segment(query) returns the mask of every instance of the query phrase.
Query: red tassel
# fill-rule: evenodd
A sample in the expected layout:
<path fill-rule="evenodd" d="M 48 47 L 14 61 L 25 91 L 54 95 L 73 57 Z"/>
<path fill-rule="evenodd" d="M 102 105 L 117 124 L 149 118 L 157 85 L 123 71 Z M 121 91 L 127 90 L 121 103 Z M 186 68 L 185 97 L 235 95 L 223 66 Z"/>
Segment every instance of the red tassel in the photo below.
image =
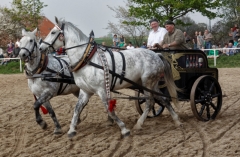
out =
<path fill-rule="evenodd" d="M 116 99 L 111 99 L 110 101 L 109 99 L 109 104 L 108 109 L 111 113 L 112 112 L 116 106 Z"/>
<path fill-rule="evenodd" d="M 40 107 L 43 113 L 43 114 L 47 114 L 48 112 L 48 111 L 42 104 Z M 37 100 L 37 99 L 35 95 L 34 96 L 36 102 Z"/>
<path fill-rule="evenodd" d="M 40 107 L 43 113 L 43 114 L 47 114 L 48 112 L 48 111 L 42 104 Z"/>

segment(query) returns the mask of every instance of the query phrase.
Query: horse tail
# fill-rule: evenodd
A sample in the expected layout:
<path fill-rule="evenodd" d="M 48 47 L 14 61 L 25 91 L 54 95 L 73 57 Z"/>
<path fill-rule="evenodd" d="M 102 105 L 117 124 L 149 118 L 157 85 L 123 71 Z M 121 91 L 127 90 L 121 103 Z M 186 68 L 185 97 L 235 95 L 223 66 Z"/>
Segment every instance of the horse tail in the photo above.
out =
<path fill-rule="evenodd" d="M 163 62 L 164 66 L 164 80 L 166 84 L 168 91 L 171 97 L 172 101 L 177 109 L 180 110 L 179 103 L 178 105 L 178 100 L 177 91 L 182 92 L 183 90 L 177 87 L 175 83 L 173 78 L 172 71 L 171 67 L 168 61 L 161 55 L 159 55 Z"/>

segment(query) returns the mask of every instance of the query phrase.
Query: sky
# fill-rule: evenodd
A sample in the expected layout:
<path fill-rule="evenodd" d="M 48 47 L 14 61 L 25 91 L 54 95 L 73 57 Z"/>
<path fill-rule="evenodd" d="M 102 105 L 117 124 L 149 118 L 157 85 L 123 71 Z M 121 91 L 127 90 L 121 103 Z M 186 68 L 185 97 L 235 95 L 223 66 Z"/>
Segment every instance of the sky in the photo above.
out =
<path fill-rule="evenodd" d="M 67 0 L 69 1 L 63 0 L 42 0 L 40 1 L 49 6 L 43 8 L 42 13 L 50 20 L 55 24 L 55 16 L 58 18 L 64 18 L 65 20 L 70 22 L 77 26 L 81 30 L 82 30 L 84 34 L 88 36 L 92 29 L 96 37 L 101 37 L 105 36 L 110 32 L 106 28 L 109 22 L 118 23 L 118 19 L 115 18 L 115 12 L 109 9 L 108 6 L 114 7 L 121 6 L 125 6 L 125 2 L 122 0 Z M 209 24 L 208 18 L 203 16 L 199 13 L 192 13 L 187 15 L 191 18 L 197 23 L 204 23 Z M 12 0 L 1 0 L 0 6 L 4 6 L 11 7 Z M 214 18 L 211 22 L 212 25 L 218 20 Z"/>

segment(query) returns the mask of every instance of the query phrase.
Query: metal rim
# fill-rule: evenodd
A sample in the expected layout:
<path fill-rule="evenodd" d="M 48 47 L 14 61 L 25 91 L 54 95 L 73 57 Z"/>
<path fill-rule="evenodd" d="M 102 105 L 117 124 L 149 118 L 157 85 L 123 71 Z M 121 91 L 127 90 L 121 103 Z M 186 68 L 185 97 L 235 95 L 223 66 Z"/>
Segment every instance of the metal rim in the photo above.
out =
<path fill-rule="evenodd" d="M 159 102 L 159 101 L 155 99 L 155 103 L 153 108 L 149 113 L 147 117 L 150 118 L 156 117 L 160 115 L 160 113 L 161 115 L 164 109 L 166 107 L 164 106 L 160 103 Z M 135 100 L 135 105 L 137 110 L 140 115 L 142 115 L 144 108 L 144 104 L 145 106 L 146 99 L 137 99 L 139 100 Z M 141 97 L 142 92 L 138 91 L 135 91 L 135 96 L 137 97 Z"/>
<path fill-rule="evenodd" d="M 220 112 L 222 104 L 222 91 L 220 86 L 218 82 L 214 77 L 208 75 L 204 75 L 200 77 L 194 82 L 194 83 L 191 90 L 190 100 L 192 110 L 197 119 L 203 121 L 208 121 L 212 119 L 215 119 L 219 112 Z"/>

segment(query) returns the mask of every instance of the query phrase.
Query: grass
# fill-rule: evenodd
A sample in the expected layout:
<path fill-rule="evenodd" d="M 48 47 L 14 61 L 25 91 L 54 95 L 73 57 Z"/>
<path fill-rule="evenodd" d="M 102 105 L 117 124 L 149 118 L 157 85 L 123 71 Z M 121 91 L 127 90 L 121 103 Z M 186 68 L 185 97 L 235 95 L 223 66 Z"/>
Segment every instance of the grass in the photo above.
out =
<path fill-rule="evenodd" d="M 233 56 L 221 56 L 217 58 L 216 63 L 216 67 L 214 65 L 214 59 L 208 59 L 209 67 L 221 68 L 235 68 L 240 67 L 240 53 L 237 54 Z M 20 63 L 18 62 L 12 61 L 5 65 L 0 65 L 0 74 L 11 74 L 22 73 L 21 71 L 20 73 L 19 65 Z M 24 63 L 22 63 L 22 68 L 24 65 Z"/>
<path fill-rule="evenodd" d="M 209 59 L 208 60 L 209 67 L 221 68 L 235 68 L 240 67 L 240 53 L 237 54 L 233 56 L 221 56 L 216 59 L 216 67 L 214 65 L 214 60 L 213 58 Z"/>
<path fill-rule="evenodd" d="M 15 62 L 17 61 L 11 61 L 6 65 L 0 65 L 0 74 L 11 74 L 22 73 L 24 72 L 20 72 L 20 64 L 19 66 L 20 62 L 20 61 Z M 22 63 L 22 68 L 24 65 L 24 63 Z"/>

